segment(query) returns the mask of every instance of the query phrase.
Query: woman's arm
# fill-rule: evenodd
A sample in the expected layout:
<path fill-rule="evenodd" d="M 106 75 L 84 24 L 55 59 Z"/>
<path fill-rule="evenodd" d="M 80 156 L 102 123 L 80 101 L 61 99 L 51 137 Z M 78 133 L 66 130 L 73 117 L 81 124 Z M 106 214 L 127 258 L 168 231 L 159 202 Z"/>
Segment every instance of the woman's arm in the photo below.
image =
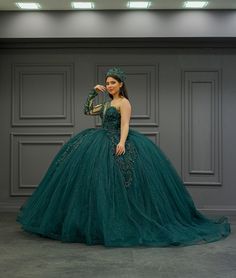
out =
<path fill-rule="evenodd" d="M 116 147 L 116 155 L 126 154 L 125 153 L 125 143 L 128 135 L 129 129 L 129 123 L 131 115 L 131 106 L 128 100 L 129 99 L 124 99 L 121 104 L 120 108 L 121 116 L 121 131 L 120 140 Z"/>
<path fill-rule="evenodd" d="M 129 124 L 131 116 L 131 107 L 130 102 L 126 99 L 124 99 L 121 104 L 120 108 L 121 116 L 121 130 L 120 143 L 124 145 L 128 135 L 129 129 Z"/>
<path fill-rule="evenodd" d="M 89 94 L 85 103 L 84 108 L 84 114 L 87 115 L 99 115 L 103 106 L 103 104 L 99 104 L 94 106 L 94 102 L 93 104 L 95 98 L 98 94 L 98 93 L 94 88 Z"/>

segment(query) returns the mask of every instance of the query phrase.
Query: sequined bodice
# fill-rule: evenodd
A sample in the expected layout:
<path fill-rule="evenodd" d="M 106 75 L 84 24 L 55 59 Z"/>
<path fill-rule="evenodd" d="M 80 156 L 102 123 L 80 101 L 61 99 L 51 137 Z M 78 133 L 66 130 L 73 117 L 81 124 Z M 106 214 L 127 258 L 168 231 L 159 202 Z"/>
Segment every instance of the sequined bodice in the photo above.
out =
<path fill-rule="evenodd" d="M 121 121 L 121 115 L 119 111 L 118 111 L 116 107 L 111 105 L 111 101 L 104 102 L 99 104 L 95 106 L 93 103 L 95 97 L 98 93 L 93 89 L 89 94 L 87 98 L 86 102 L 84 106 L 84 113 L 87 115 L 99 115 L 102 120 L 102 129 L 106 130 L 105 133 L 111 142 L 111 154 L 113 155 L 114 159 L 124 178 L 124 183 L 127 188 L 131 185 L 133 178 L 133 174 L 134 162 L 137 156 L 137 152 L 135 147 L 133 143 L 129 138 L 129 133 L 125 143 L 125 150 L 126 148 L 125 154 L 121 155 L 116 155 L 116 147 L 120 140 L 121 130 L 120 131 Z"/>
<path fill-rule="evenodd" d="M 102 127 L 109 130 L 115 130 L 120 131 L 120 121 L 121 117 L 120 113 L 117 109 L 116 107 L 110 105 L 110 103 L 108 103 L 108 107 L 104 107 L 104 109 L 102 115 Z"/>

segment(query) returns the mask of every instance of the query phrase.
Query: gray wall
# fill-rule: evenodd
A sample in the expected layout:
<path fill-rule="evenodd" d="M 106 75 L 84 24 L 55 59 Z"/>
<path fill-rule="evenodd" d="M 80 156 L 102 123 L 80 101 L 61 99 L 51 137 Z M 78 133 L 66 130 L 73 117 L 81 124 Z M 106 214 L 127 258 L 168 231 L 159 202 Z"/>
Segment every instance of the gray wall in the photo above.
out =
<path fill-rule="evenodd" d="M 120 37 L 124 38 L 145 37 L 150 37 L 154 38 L 159 37 L 167 38 L 184 37 L 234 37 L 236 34 L 236 11 L 212 11 L 208 10 L 202 11 L 193 11 L 189 10 L 183 11 L 157 11 L 150 11 L 81 11 L 29 12 L 0 12 L 0 38 L 93 38 L 102 38 Z"/>
<path fill-rule="evenodd" d="M 1 39 L 0 70 L 0 123 L 1 127 L 0 148 L 0 210 L 16 210 L 32 192 L 45 172 L 51 160 L 62 144 L 77 132 L 90 127 L 100 127 L 100 119 L 83 115 L 83 105 L 89 90 L 98 82 L 103 82 L 103 76 L 107 68 L 113 65 L 119 65 L 129 74 L 127 83 L 133 112 L 130 127 L 136 129 L 145 134 L 163 149 L 176 168 L 194 199 L 198 208 L 208 213 L 229 215 L 236 214 L 235 186 L 236 180 L 235 164 L 236 156 L 234 145 L 236 134 L 234 122 L 236 115 L 235 103 L 236 99 L 234 70 L 236 66 L 236 53 L 234 45 L 223 38 L 223 34 L 228 34 L 227 24 L 233 20 L 234 12 L 150 12 L 146 13 L 142 12 L 131 12 L 129 18 L 127 12 L 67 13 L 62 12 L 22 13 L 10 12 L 0 13 L 0 35 Z M 181 37 L 187 34 L 184 28 L 189 23 L 190 29 L 189 36 L 212 36 L 217 34 L 222 37 L 217 40 L 206 39 L 200 43 L 192 39 L 174 40 L 174 35 Z M 213 22 L 221 17 L 222 27 L 210 23 L 204 30 L 204 22 L 200 21 L 205 15 L 207 22 Z M 158 27 L 146 32 L 147 24 Z M 151 39 L 142 38 L 151 32 L 155 36 Z M 202 23 L 198 25 L 192 23 L 192 18 Z M 81 28 L 80 20 L 89 24 Z M 160 40 L 160 34 L 169 38 Z M 129 36 L 140 37 L 132 40 Z M 171 25 L 176 25 L 175 29 L 171 29 Z M 131 23 L 137 23 L 134 28 Z M 119 28 L 115 25 L 119 21 Z M 119 36 L 124 38 L 113 39 Z M 148 22 L 142 21 L 144 17 Z M 74 40 L 68 38 L 75 36 Z"/>

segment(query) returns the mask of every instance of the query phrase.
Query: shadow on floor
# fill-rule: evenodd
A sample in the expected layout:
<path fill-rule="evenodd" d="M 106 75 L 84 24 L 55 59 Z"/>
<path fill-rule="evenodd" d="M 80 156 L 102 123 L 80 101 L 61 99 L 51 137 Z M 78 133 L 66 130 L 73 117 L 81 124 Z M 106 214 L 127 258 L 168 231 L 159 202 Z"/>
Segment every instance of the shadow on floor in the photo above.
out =
<path fill-rule="evenodd" d="M 76 278 L 140 278 L 165 278 L 236 278 L 236 225 L 235 221 L 230 221 L 232 229 L 231 235 L 225 239 L 215 242 L 207 244 L 196 245 L 185 247 L 167 247 L 163 248 L 153 247 L 115 248 L 100 246 L 88 246 L 84 244 L 74 243 L 63 243 L 49 239 L 44 238 L 26 233 L 21 229 L 19 224 L 15 221 L 16 213 L 6 213 L 0 212 L 0 268 L 1 272 L 0 277 L 19 278 L 52 278 Z"/>

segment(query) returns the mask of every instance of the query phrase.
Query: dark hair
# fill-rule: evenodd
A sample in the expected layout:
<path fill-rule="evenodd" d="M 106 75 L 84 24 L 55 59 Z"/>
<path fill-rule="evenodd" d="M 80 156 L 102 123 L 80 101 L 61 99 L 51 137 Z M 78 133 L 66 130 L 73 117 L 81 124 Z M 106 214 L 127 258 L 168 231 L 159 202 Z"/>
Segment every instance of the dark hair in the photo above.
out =
<path fill-rule="evenodd" d="M 106 81 L 108 77 L 111 77 L 118 81 L 120 83 L 122 82 L 123 84 L 121 88 L 120 89 L 120 95 L 121 95 L 126 98 L 129 99 L 128 96 L 128 94 L 126 86 L 124 82 L 125 81 L 121 81 L 120 78 L 115 75 L 108 75 L 110 76 L 106 76 L 105 81 Z M 108 93 L 111 99 L 113 99 L 113 96 L 109 93 Z"/>

